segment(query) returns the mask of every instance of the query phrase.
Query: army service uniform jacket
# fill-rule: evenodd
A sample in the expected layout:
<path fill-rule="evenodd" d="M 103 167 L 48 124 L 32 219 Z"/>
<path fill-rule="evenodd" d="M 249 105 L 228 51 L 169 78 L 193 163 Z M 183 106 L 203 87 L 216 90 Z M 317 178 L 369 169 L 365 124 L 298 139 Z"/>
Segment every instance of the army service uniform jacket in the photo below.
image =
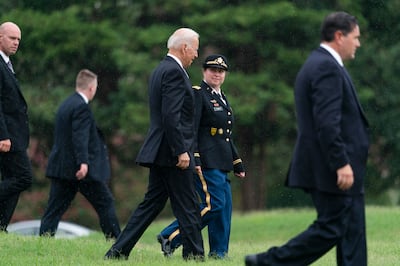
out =
<path fill-rule="evenodd" d="M 232 130 L 234 123 L 234 118 L 232 109 L 224 94 L 222 94 L 225 104 L 218 95 L 214 94 L 212 89 L 206 82 L 202 81 L 201 86 L 194 86 L 195 100 L 195 107 L 196 105 L 195 118 L 196 133 L 195 140 L 195 154 L 196 165 L 206 169 L 218 169 L 228 172 L 233 170 L 236 173 L 244 172 L 244 167 L 232 139 Z"/>

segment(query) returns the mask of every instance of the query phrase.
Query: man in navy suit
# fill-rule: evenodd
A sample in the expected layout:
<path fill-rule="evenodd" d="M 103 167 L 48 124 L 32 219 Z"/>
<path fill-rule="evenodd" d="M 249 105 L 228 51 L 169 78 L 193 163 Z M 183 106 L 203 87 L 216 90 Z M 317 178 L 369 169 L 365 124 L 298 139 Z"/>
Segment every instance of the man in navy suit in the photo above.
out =
<path fill-rule="evenodd" d="M 322 41 L 320 47 L 313 51 L 299 72 L 295 84 L 295 100 L 297 117 L 298 135 L 287 179 L 287 186 L 303 189 L 310 194 L 317 213 L 317 218 L 307 229 L 280 247 L 273 247 L 262 253 L 246 256 L 245 261 L 246 265 L 310 265 L 334 247 L 336 247 L 338 265 L 352 265 L 363 266 L 367 265 L 366 230 L 365 226 L 364 179 L 369 146 L 368 123 L 360 104 L 353 83 L 343 64 L 343 60 L 353 59 L 360 44 L 359 38 L 360 32 L 356 18 L 344 12 L 335 12 L 326 17 L 321 28 Z"/>
<path fill-rule="evenodd" d="M 193 155 L 195 133 L 194 128 L 194 96 L 192 86 L 185 68 L 189 67 L 194 59 L 198 57 L 199 35 L 193 30 L 186 28 L 180 28 L 171 35 L 167 43 L 168 53 L 151 75 L 149 83 L 150 128 L 143 145 L 137 157 L 137 163 L 150 169 L 148 189 L 143 200 L 132 214 L 125 228 L 112 246 L 105 255 L 105 259 L 127 259 L 131 251 L 146 229 L 162 210 L 169 197 L 174 215 L 178 218 L 182 240 L 183 250 L 182 254 L 184 259 L 192 259 L 204 260 L 203 240 L 201 234 L 201 227 L 200 214 L 196 198 L 193 175 L 194 171 L 194 159 Z"/>
<path fill-rule="evenodd" d="M 42 217 L 40 231 L 40 236 L 54 236 L 60 220 L 79 190 L 93 206 L 99 217 L 101 229 L 107 239 L 115 239 L 120 233 L 119 223 L 117 218 L 112 194 L 107 184 L 110 174 L 109 158 L 103 136 L 96 125 L 94 117 L 88 104 L 95 96 L 98 84 L 97 75 L 87 69 L 83 69 L 78 74 L 76 80 L 76 91 L 63 102 L 57 111 L 53 146 L 49 159 L 46 174 L 51 180 L 51 186 L 47 209 Z"/>
<path fill-rule="evenodd" d="M 0 194 L 0 231 L 6 231 L 8 225 L 14 212 L 21 192 L 29 188 L 32 183 L 32 173 L 30 161 L 26 150 L 29 144 L 29 126 L 27 110 L 27 104 L 22 94 L 13 68 L 10 60 L 10 56 L 16 54 L 21 38 L 21 32 L 18 26 L 11 22 L 6 22 L 0 25 L 0 127 L 0 169 L 1 173 Z"/>

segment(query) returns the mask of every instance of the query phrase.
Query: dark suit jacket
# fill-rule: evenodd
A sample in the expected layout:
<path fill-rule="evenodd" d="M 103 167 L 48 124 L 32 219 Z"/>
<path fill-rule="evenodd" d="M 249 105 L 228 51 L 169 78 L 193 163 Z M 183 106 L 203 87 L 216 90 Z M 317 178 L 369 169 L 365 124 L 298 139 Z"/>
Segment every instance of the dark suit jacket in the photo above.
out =
<path fill-rule="evenodd" d="M 325 48 L 320 47 L 313 51 L 299 72 L 295 84 L 295 100 L 297 116 L 298 134 L 294 152 L 286 183 L 290 186 L 341 194 L 346 193 L 352 194 L 363 193 L 363 181 L 365 173 L 369 146 L 368 129 L 368 123 L 357 97 L 354 86 L 345 68 L 339 65 L 329 52 Z M 349 191 L 344 192 L 337 187 L 337 169 L 349 163 L 354 171 L 355 182 Z"/>
<path fill-rule="evenodd" d="M 85 179 L 105 181 L 110 177 L 110 168 L 107 150 L 102 134 L 97 127 L 92 113 L 89 107 L 85 102 L 81 95 L 74 93 L 61 104 L 57 112 L 56 116 L 54 138 L 54 142 L 47 166 L 46 177 L 72 180 L 76 180 L 76 173 L 80 167 L 81 163 L 88 163 L 88 174 Z"/>
<path fill-rule="evenodd" d="M 194 87 L 196 111 L 195 118 L 196 129 L 198 127 L 195 144 L 195 151 L 196 165 L 200 165 L 204 168 L 219 169 L 225 171 L 233 171 L 234 161 L 236 166 L 241 166 L 241 168 L 235 166 L 235 172 L 244 172 L 241 162 L 235 162 L 240 158 L 232 139 L 232 131 L 234 123 L 234 117 L 232 109 L 224 95 L 225 105 L 219 97 L 212 93 L 212 89 L 203 80 L 200 87 Z"/>
<path fill-rule="evenodd" d="M 16 77 L 8 67 L 2 57 L 0 55 L 0 140 L 11 139 L 11 151 L 24 151 L 27 149 L 29 142 L 29 126 L 26 102 L 22 94 Z"/>
<path fill-rule="evenodd" d="M 191 167 L 194 168 L 193 157 L 194 123 L 194 98 L 191 83 L 186 73 L 173 58 L 167 56 L 161 61 L 159 65 L 153 72 L 149 81 L 150 127 L 143 145 L 137 157 L 136 162 L 141 165 L 146 166 L 155 165 L 169 167 L 175 166 L 177 162 L 177 156 L 187 151 L 191 157 Z"/>

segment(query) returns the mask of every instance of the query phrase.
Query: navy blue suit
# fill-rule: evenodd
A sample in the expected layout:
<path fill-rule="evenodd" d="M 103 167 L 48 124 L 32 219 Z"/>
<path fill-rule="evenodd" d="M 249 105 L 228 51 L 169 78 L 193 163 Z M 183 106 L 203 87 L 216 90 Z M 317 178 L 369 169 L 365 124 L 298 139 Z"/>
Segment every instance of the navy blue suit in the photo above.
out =
<path fill-rule="evenodd" d="M 290 169 L 288 176 L 288 185 L 292 187 L 298 187 L 306 189 L 313 189 L 336 194 L 358 194 L 363 193 L 363 181 L 365 174 L 369 146 L 368 123 L 357 97 L 355 88 L 345 68 L 339 65 L 336 61 L 324 48 L 320 47 L 315 51 L 311 55 L 301 70 L 296 81 L 295 98 L 298 129 L 298 134 Z M 349 191 L 341 191 L 336 184 L 337 180 L 336 170 L 349 162 L 354 172 L 355 182 Z"/>
<path fill-rule="evenodd" d="M 173 212 L 179 221 L 179 227 L 182 234 L 183 254 L 184 259 L 192 256 L 204 256 L 203 242 L 201 234 L 200 215 L 196 199 L 193 176 L 194 166 L 193 150 L 194 146 L 194 98 L 190 81 L 184 69 L 171 57 L 167 56 L 153 72 L 150 78 L 149 85 L 150 127 L 143 145 L 136 159 L 136 163 L 150 168 L 148 189 L 143 200 L 132 214 L 126 226 L 106 256 L 111 257 L 128 257 L 131 251 L 146 229 L 162 210 L 169 197 Z M 176 166 L 179 154 L 188 152 L 192 160 L 188 169 L 182 170 Z"/>
<path fill-rule="evenodd" d="M 27 104 L 21 92 L 18 81 L 14 73 L 8 67 L 6 63 L 0 55 L 0 140 L 11 139 L 11 147 L 9 152 L 0 152 L 0 169 L 1 173 L 0 194 L 0 230 L 6 230 L 16 207 L 20 193 L 30 187 L 32 183 L 32 174 L 31 165 L 26 150 L 29 144 L 29 126 L 27 110 Z"/>
<path fill-rule="evenodd" d="M 231 224 L 232 204 L 232 198 L 230 182 L 227 173 L 233 170 L 237 173 L 244 172 L 243 165 L 232 139 L 232 131 L 234 124 L 234 118 L 232 108 L 224 95 L 225 104 L 217 95 L 212 93 L 212 89 L 207 83 L 203 81 L 200 87 L 194 87 L 196 102 L 196 113 L 195 117 L 197 131 L 195 145 L 195 151 L 196 165 L 202 166 L 202 176 L 195 174 L 196 189 L 201 201 L 200 205 L 202 220 L 202 227 L 208 226 L 208 234 L 210 249 L 209 256 L 223 257 L 228 253 Z M 172 249 L 176 249 L 180 244 L 179 225 L 177 219 L 160 233 L 163 237 L 170 240 Z"/>
<path fill-rule="evenodd" d="M 51 180 L 51 188 L 48 202 L 48 206 L 42 218 L 40 232 L 41 235 L 47 234 L 54 235 L 60 220 L 78 191 L 82 193 L 93 206 L 99 217 L 102 230 L 107 238 L 115 238 L 119 235 L 120 231 L 119 223 L 116 214 L 113 197 L 109 188 L 107 182 L 110 177 L 110 167 L 107 149 L 101 132 L 97 127 L 92 113 L 88 105 L 79 93 L 74 93 L 61 104 L 57 112 L 54 136 L 54 142 L 51 153 L 49 157 L 46 174 Z M 88 172 L 85 178 L 81 180 L 77 179 L 76 174 L 82 163 L 88 164 Z"/>
<path fill-rule="evenodd" d="M 314 222 L 310 227 L 281 247 L 274 247 L 263 253 L 257 255 L 259 265 L 309 265 L 331 249 L 336 246 L 338 265 L 352 265 L 363 266 L 367 265 L 365 228 L 364 183 L 363 185 L 369 146 L 368 123 L 357 97 L 353 83 L 345 68 L 340 65 L 326 49 L 319 47 L 309 57 L 298 74 L 295 85 L 295 97 L 298 131 L 297 139 L 287 179 L 287 186 L 303 189 L 310 194 L 318 215 Z M 337 170 L 349 163 L 354 173 L 354 183 L 350 190 L 344 191 L 339 189 L 337 185 Z"/>

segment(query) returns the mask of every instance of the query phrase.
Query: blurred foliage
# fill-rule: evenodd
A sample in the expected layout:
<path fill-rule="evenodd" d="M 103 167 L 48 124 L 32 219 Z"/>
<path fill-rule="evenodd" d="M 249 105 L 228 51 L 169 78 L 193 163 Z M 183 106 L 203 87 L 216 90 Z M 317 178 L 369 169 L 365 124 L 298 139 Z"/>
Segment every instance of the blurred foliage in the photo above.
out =
<path fill-rule="evenodd" d="M 39 0 L 33 2 L 28 0 L 8 1 L 0 0 L 1 21 L 14 21 L 22 28 L 22 40 L 20 49 L 13 59 L 29 107 L 32 135 L 31 156 L 37 178 L 32 191 L 47 190 L 43 172 L 51 145 L 54 114 L 60 102 L 74 90 L 75 75 L 82 68 L 89 68 L 99 75 L 99 89 L 95 99 L 91 104 L 98 123 L 107 137 L 113 165 L 112 187 L 116 194 L 116 202 L 123 221 L 129 215 L 129 205 L 132 209 L 143 196 L 147 180 L 147 171 L 134 165 L 135 157 L 146 134 L 149 121 L 147 101 L 147 82 L 152 70 L 166 54 L 166 40 L 177 27 L 190 27 L 200 33 L 199 57 L 188 70 L 194 85 L 201 82 L 201 62 L 209 53 L 222 53 L 229 59 L 230 69 L 223 88 L 230 100 L 236 116 L 235 139 L 246 165 L 248 178 L 241 182 L 232 177 L 235 207 L 247 210 L 309 204 L 308 198 L 283 186 L 296 134 L 296 125 L 293 102 L 293 83 L 297 72 L 311 50 L 318 46 L 320 24 L 325 15 L 335 10 L 343 10 L 356 15 L 360 23 L 362 37 L 356 60 L 346 63 L 355 83 L 371 125 L 371 154 L 368 167 L 367 196 L 369 201 L 378 200 L 382 204 L 382 194 L 389 188 L 398 188 L 400 184 L 399 142 L 400 130 L 397 121 L 400 115 L 399 64 L 400 48 L 395 39 L 399 32 L 399 2 L 395 0 L 382 1 L 372 0 L 278 0 L 264 1 L 254 0 L 240 1 L 173 0 L 169 1 L 155 0 L 134 1 L 130 0 L 47 1 Z"/>

